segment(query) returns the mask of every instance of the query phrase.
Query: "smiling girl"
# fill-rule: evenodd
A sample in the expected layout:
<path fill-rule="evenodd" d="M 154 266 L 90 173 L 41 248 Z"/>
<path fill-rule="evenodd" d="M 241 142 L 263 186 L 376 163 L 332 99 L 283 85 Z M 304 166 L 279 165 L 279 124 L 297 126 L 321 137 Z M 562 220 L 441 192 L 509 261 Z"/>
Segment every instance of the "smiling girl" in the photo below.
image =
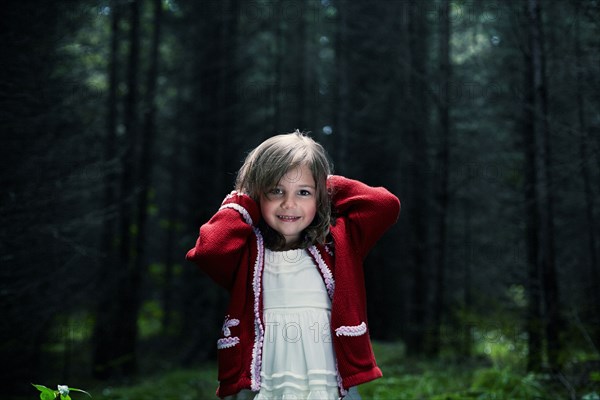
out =
<path fill-rule="evenodd" d="M 398 219 L 400 201 L 386 189 L 370 187 L 358 181 L 331 175 L 331 168 L 324 147 L 297 131 L 295 133 L 275 136 L 262 143 L 248 155 L 238 174 L 234 191 L 227 195 L 217 213 L 201 228 L 195 247 L 188 252 L 186 258 L 194 262 L 214 280 L 230 292 L 230 300 L 220 338 L 217 342 L 219 364 L 217 396 L 229 399 L 361 399 L 355 386 L 382 376 L 374 358 L 368 332 L 363 267 L 363 260 L 379 238 Z"/>

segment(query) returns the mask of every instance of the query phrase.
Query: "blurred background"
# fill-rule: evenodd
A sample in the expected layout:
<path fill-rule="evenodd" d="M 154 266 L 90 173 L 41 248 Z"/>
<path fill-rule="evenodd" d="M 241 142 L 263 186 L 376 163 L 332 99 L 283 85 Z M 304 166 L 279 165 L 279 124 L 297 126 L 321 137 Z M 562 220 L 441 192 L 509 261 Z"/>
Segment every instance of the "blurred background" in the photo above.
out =
<path fill-rule="evenodd" d="M 442 362 L 458 371 L 481 366 L 554 388 L 557 398 L 592 398 L 600 383 L 600 111 L 600 5 L 599 1 L 481 0 L 88 0 L 47 2 L 6 0 L 0 13 L 0 185 L 0 274 L 2 393 L 35 398 L 30 382 L 92 387 L 125 386 L 175 370 L 209 368 L 209 391 L 214 393 L 216 345 L 228 295 L 183 258 L 195 243 L 199 227 L 217 210 L 247 152 L 271 135 L 303 130 L 326 147 L 338 173 L 388 188 L 403 201 L 400 220 L 371 253 L 365 264 L 371 334 L 382 357 L 392 347 L 395 352 L 380 387 L 397 382 L 419 361 Z"/>

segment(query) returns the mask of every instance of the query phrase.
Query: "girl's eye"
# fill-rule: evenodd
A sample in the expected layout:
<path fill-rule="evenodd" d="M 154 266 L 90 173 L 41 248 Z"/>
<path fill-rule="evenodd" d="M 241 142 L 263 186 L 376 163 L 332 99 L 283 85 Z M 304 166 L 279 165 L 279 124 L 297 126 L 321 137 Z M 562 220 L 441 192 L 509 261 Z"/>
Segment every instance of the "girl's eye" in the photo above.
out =
<path fill-rule="evenodd" d="M 274 195 L 275 196 L 280 195 L 284 192 L 279 188 L 273 188 L 268 191 L 269 196 L 270 195 Z"/>
<path fill-rule="evenodd" d="M 299 194 L 302 196 L 310 196 L 311 194 L 312 193 L 308 190 L 300 190 Z"/>

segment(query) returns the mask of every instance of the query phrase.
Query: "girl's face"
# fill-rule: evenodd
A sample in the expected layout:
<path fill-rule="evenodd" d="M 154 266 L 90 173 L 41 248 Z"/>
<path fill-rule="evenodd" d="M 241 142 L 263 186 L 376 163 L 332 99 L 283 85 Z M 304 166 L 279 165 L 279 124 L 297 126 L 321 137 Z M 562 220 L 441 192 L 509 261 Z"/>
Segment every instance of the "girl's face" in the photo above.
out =
<path fill-rule="evenodd" d="M 261 195 L 260 204 L 262 216 L 267 224 L 273 229 L 285 237 L 287 247 L 291 247 L 299 242 L 303 230 L 313 221 L 317 211 L 316 201 L 317 197 L 315 181 L 310 170 L 305 164 L 287 172 L 276 185 L 268 190 L 266 194 Z"/>

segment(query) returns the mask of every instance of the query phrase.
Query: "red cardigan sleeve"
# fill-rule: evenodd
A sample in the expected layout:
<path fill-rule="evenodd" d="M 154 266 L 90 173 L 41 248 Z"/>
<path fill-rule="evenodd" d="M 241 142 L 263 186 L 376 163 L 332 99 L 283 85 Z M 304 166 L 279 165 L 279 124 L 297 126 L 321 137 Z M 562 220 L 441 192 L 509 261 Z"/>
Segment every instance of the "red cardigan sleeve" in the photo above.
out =
<path fill-rule="evenodd" d="M 328 186 L 331 192 L 332 210 L 336 218 L 346 218 L 347 226 L 354 247 L 363 258 L 369 251 L 381 237 L 398 219 L 401 206 L 398 198 L 383 187 L 371 187 L 359 181 L 333 175 L 328 178 Z"/>
<path fill-rule="evenodd" d="M 232 287 L 242 254 L 247 247 L 253 234 L 253 227 L 259 222 L 260 212 L 258 205 L 253 199 L 246 195 L 233 191 L 225 199 L 216 214 L 206 223 L 200 227 L 199 236 L 194 247 L 187 252 L 186 259 L 195 263 L 217 283 L 229 290 Z"/>

